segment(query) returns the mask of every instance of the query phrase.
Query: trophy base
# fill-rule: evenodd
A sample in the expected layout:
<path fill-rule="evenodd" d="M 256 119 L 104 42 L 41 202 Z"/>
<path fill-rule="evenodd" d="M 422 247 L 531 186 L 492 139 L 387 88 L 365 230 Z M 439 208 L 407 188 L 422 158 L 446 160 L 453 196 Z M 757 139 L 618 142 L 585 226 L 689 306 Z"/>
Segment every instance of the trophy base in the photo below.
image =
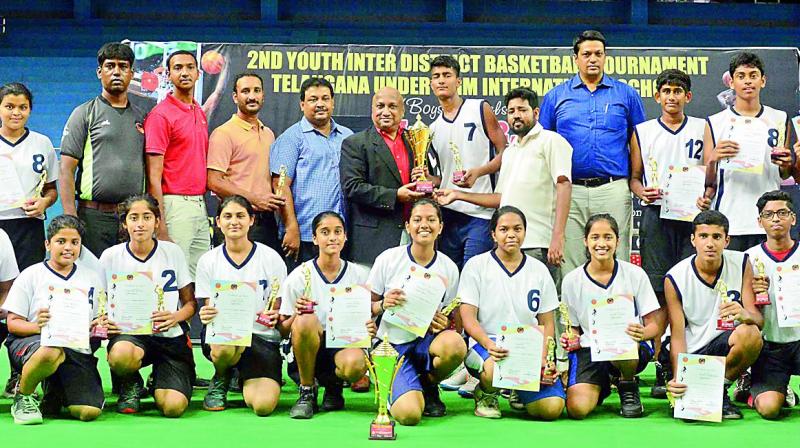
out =
<path fill-rule="evenodd" d="M 754 304 L 757 306 L 762 306 L 769 305 L 772 303 L 771 302 L 768 295 L 766 294 L 760 294 L 756 295 Z"/>
<path fill-rule="evenodd" d="M 722 319 L 718 319 L 717 322 L 717 330 L 722 331 L 727 331 L 734 330 L 735 328 L 735 324 L 733 320 Z"/>
<path fill-rule="evenodd" d="M 555 385 L 555 379 L 541 379 L 540 382 L 541 385 L 546 386 L 552 386 L 554 383 Z"/>
<path fill-rule="evenodd" d="M 313 305 L 303 308 L 300 312 L 300 314 L 311 314 L 315 312 L 314 307 Z"/>
<path fill-rule="evenodd" d="M 156 334 L 164 332 L 158 328 L 159 322 L 158 324 L 154 322 L 152 326 L 152 334 Z"/>
<path fill-rule="evenodd" d="M 259 314 L 256 319 L 256 322 L 264 326 L 272 328 L 272 322 L 263 314 Z"/>
<path fill-rule="evenodd" d="M 573 339 L 568 342 L 566 349 L 568 352 L 572 352 L 577 350 L 581 348 L 579 339 Z"/>
<path fill-rule="evenodd" d="M 92 329 L 92 331 L 90 335 L 92 338 L 103 339 L 103 340 L 108 339 L 108 329 L 105 327 L 99 327 L 97 326 Z"/>
<path fill-rule="evenodd" d="M 415 190 L 416 192 L 428 194 L 433 193 L 433 183 L 430 181 L 417 181 L 415 186 Z"/>
<path fill-rule="evenodd" d="M 459 183 L 463 182 L 466 174 L 466 171 L 462 170 L 458 171 L 454 171 L 452 177 L 453 184 L 454 183 Z"/>
<path fill-rule="evenodd" d="M 394 428 L 396 422 L 390 422 L 389 424 L 385 424 L 371 423 L 370 428 L 370 433 L 369 440 L 396 440 L 396 434 Z"/>

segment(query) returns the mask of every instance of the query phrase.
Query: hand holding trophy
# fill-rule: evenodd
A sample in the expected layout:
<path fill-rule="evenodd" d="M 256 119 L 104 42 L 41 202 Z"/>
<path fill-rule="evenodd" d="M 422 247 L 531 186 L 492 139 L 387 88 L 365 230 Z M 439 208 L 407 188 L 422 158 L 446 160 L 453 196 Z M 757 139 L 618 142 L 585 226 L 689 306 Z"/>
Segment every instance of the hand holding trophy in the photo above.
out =
<path fill-rule="evenodd" d="M 463 182 L 466 175 L 466 171 L 463 166 L 463 163 L 459 149 L 457 145 L 451 141 L 449 144 L 453 157 L 454 169 L 452 176 L 453 183 L 458 184 Z"/>
<path fill-rule="evenodd" d="M 559 302 L 559 313 L 560 323 L 565 327 L 566 343 L 564 347 L 568 352 L 574 351 L 580 348 L 580 339 L 574 332 L 572 328 L 573 325 L 569 316 L 569 309 L 565 302 Z"/>
<path fill-rule="evenodd" d="M 395 424 L 389 415 L 387 403 L 391 397 L 392 383 L 403 362 L 405 357 L 398 358 L 398 353 L 388 341 L 388 335 L 384 333 L 383 340 L 366 357 L 367 365 L 369 369 L 371 378 L 373 378 L 375 387 L 375 398 L 378 405 L 378 414 L 371 424 L 369 440 L 393 440 L 397 438 L 394 429 Z"/>
<path fill-rule="evenodd" d="M 410 144 L 414 157 L 414 167 L 426 167 L 427 155 L 432 139 L 432 134 L 429 127 L 423 123 L 418 113 L 415 124 L 408 129 L 404 133 L 407 140 Z M 433 193 L 433 183 L 424 176 L 424 171 L 422 177 L 416 181 L 415 191 L 428 194 Z"/>
<path fill-rule="evenodd" d="M 271 321 L 268 316 L 267 313 L 274 308 L 277 298 L 279 291 L 280 286 L 279 281 L 277 277 L 272 277 L 270 284 L 270 293 L 264 309 L 257 317 L 256 322 L 267 327 L 272 328 L 274 327 L 274 322 Z"/>
<path fill-rule="evenodd" d="M 759 258 L 755 256 L 754 263 L 755 271 L 755 276 L 761 279 L 766 279 L 767 277 L 765 265 L 763 261 Z M 768 291 L 761 291 L 755 295 L 755 305 L 759 306 L 763 306 L 771 304 L 769 297 Z"/>
<path fill-rule="evenodd" d="M 723 331 L 734 330 L 735 328 L 735 324 L 732 316 L 719 316 L 717 323 L 717 330 Z M 720 303 L 723 304 L 727 303 L 731 301 L 727 293 L 727 285 L 724 281 L 720 279 L 717 284 L 715 288 L 716 293 L 718 294 L 720 299 Z"/>
<path fill-rule="evenodd" d="M 102 339 L 108 339 L 108 329 L 106 326 L 98 324 L 92 328 L 91 337 Z M 100 291 L 98 295 L 98 315 L 101 319 L 106 313 L 106 301 L 107 297 L 105 291 Z"/>

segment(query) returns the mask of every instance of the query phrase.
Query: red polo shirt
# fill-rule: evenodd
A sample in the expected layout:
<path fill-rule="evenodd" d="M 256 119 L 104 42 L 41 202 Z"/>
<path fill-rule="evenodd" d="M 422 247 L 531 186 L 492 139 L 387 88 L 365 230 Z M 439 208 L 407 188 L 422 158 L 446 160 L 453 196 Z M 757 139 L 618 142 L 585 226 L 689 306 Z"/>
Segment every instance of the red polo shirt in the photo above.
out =
<path fill-rule="evenodd" d="M 195 100 L 191 105 L 180 102 L 171 93 L 150 112 L 144 123 L 146 154 L 164 155 L 164 162 L 162 180 L 162 189 L 164 194 L 183 195 L 202 195 L 206 192 L 207 176 L 208 127 L 206 116 L 199 104 Z"/>
<path fill-rule="evenodd" d="M 403 140 L 402 135 L 403 129 L 401 125 L 394 139 L 387 133 L 378 128 L 376 128 L 378 132 L 383 138 L 390 150 L 399 170 L 401 180 L 403 184 L 407 184 L 411 182 L 410 177 L 408 152 Z"/>

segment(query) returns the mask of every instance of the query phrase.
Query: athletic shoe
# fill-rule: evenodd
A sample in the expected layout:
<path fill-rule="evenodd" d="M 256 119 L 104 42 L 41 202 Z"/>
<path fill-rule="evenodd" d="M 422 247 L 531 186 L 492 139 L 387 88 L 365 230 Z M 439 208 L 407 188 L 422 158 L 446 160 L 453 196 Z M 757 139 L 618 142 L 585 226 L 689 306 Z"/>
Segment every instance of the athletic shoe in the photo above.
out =
<path fill-rule="evenodd" d="M 463 398 L 473 398 L 473 393 L 475 389 L 479 383 L 478 379 L 469 375 L 467 380 L 458 390 L 458 394 Z"/>
<path fill-rule="evenodd" d="M 120 383 L 120 391 L 117 402 L 117 412 L 125 414 L 131 414 L 139 412 L 140 402 L 140 386 L 134 381 L 126 381 Z"/>
<path fill-rule="evenodd" d="M 630 381 L 620 380 L 618 384 L 618 392 L 620 397 L 621 407 L 620 414 L 626 418 L 638 418 L 643 416 L 643 407 L 640 398 L 638 384 L 634 381 Z"/>
<path fill-rule="evenodd" d="M 475 405 L 474 414 L 479 417 L 494 419 L 502 418 L 501 412 L 499 408 L 498 396 L 497 392 L 491 393 L 486 393 L 479 387 L 475 389 L 474 394 Z"/>
<path fill-rule="evenodd" d="M 459 390 L 460 387 L 465 384 L 469 375 L 466 369 L 462 363 L 449 377 L 441 382 L 440 385 L 443 390 L 450 391 L 454 391 Z"/>
<path fill-rule="evenodd" d="M 521 411 L 525 409 L 525 405 L 521 401 L 518 394 L 515 390 L 512 390 L 508 397 L 508 402 L 511 408 L 518 411 Z M 477 392 L 477 387 L 476 390 Z"/>
<path fill-rule="evenodd" d="M 19 393 L 14 396 L 14 401 L 11 408 L 11 413 L 14 418 L 14 423 L 24 425 L 41 424 L 43 421 L 38 402 L 32 395 L 26 395 Z"/>
<path fill-rule="evenodd" d="M 351 391 L 358 393 L 368 392 L 370 389 L 370 380 L 369 376 L 365 375 L 358 380 L 350 385 Z"/>
<path fill-rule="evenodd" d="M 309 419 L 313 417 L 316 406 L 316 391 L 314 386 L 301 386 L 299 388 L 299 396 L 296 402 L 292 407 L 289 414 L 291 418 L 298 419 Z"/>
<path fill-rule="evenodd" d="M 336 411 L 344 408 L 345 402 L 343 395 L 343 384 L 333 384 L 335 385 L 326 386 L 325 389 L 321 406 L 324 411 Z"/>
<path fill-rule="evenodd" d="M 723 392 L 722 417 L 724 419 L 742 419 L 743 416 L 740 410 L 731 400 L 726 389 Z"/>
<path fill-rule="evenodd" d="M 238 393 L 242 393 L 243 391 L 242 385 L 240 383 L 240 373 L 238 368 L 234 367 L 230 369 L 230 378 L 229 383 L 228 390 Z"/>
<path fill-rule="evenodd" d="M 203 401 L 203 408 L 208 411 L 223 411 L 227 406 L 227 399 L 228 387 L 230 383 L 230 379 L 228 375 L 221 377 L 215 375 L 211 380 L 209 384 L 208 389 Z"/>
<path fill-rule="evenodd" d="M 784 405 L 782 406 L 789 408 L 793 407 L 797 404 L 797 400 L 798 398 L 796 394 L 791 388 L 792 387 L 787 385 L 787 390 L 785 398 Z"/>
<path fill-rule="evenodd" d="M 446 406 L 441 400 L 439 394 L 439 389 L 438 384 L 428 385 L 423 384 L 424 407 L 423 414 L 424 416 L 433 417 L 441 417 L 446 415 Z"/>
<path fill-rule="evenodd" d="M 210 380 L 198 377 L 195 377 L 195 379 L 192 385 L 194 390 L 195 389 L 208 389 L 208 388 L 210 384 Z"/>
<path fill-rule="evenodd" d="M 666 373 L 663 366 L 660 362 L 656 361 L 655 363 L 656 373 L 655 378 L 655 382 L 651 388 L 651 392 L 650 394 L 652 398 L 664 399 L 667 398 L 666 381 Z"/>
<path fill-rule="evenodd" d="M 13 398 L 16 396 L 16 392 L 21 375 L 19 372 L 12 370 L 5 386 L 3 393 L 3 397 L 8 398 Z"/>
<path fill-rule="evenodd" d="M 747 403 L 749 396 L 750 398 L 751 380 L 751 376 L 749 371 L 744 371 L 736 381 L 734 391 L 734 400 L 741 403 Z"/>

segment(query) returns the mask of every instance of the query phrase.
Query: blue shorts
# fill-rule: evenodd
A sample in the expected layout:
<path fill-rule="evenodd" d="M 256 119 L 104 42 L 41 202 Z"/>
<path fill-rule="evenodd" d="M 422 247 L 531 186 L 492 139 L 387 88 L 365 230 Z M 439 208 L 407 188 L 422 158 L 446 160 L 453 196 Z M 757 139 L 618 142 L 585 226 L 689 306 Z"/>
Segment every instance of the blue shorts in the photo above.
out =
<path fill-rule="evenodd" d="M 525 405 L 532 403 L 545 398 L 556 397 L 566 400 L 566 395 L 560 376 L 554 384 L 546 386 L 542 384 L 539 392 L 519 390 L 516 391 L 521 402 Z M 481 345 L 476 343 L 468 352 L 465 361 L 465 365 L 469 373 L 475 378 L 479 378 L 483 368 L 483 364 L 490 356 L 486 348 Z"/>
<path fill-rule="evenodd" d="M 493 242 L 490 235 L 489 220 L 470 216 L 459 212 L 443 208 L 443 214 L 444 228 L 439 240 L 439 250 L 450 258 L 461 269 L 470 258 L 493 249 Z"/>
<path fill-rule="evenodd" d="M 390 402 L 391 404 L 404 394 L 410 391 L 422 391 L 423 389 L 420 376 L 425 375 L 433 370 L 432 358 L 430 354 L 430 346 L 436 335 L 431 334 L 427 334 L 422 338 L 418 338 L 412 341 L 401 344 L 393 345 L 399 354 L 398 356 L 404 356 L 404 360 L 393 381 Z"/>

